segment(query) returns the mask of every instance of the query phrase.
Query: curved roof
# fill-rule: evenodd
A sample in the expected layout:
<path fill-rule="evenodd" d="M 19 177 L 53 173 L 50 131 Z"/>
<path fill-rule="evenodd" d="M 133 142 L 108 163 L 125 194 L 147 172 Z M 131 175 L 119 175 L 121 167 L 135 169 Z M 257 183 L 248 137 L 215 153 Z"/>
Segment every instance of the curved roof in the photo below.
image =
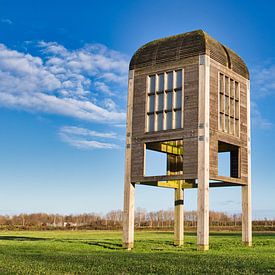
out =
<path fill-rule="evenodd" d="M 130 70 L 160 64 L 162 63 L 180 60 L 189 57 L 196 56 L 202 54 L 206 54 L 221 64 L 232 69 L 233 71 L 246 78 L 249 79 L 249 72 L 247 67 L 243 60 L 233 51 L 222 44 L 201 30 L 194 31 L 185 33 L 160 39 L 150 42 L 139 48 L 133 56 L 130 62 Z"/>

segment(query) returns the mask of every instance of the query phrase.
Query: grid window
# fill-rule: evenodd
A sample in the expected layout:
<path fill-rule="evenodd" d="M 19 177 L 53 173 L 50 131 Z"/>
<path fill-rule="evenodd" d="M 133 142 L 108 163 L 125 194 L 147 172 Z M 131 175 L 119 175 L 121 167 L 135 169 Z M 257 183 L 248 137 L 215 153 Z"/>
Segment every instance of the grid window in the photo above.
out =
<path fill-rule="evenodd" d="M 239 106 L 240 106 L 239 101 L 240 95 L 239 87 L 239 83 L 225 75 L 221 73 L 219 75 L 219 130 L 228 133 L 232 135 L 239 136 L 240 129 L 239 116 L 239 111 L 240 113 Z"/>
<path fill-rule="evenodd" d="M 147 132 L 175 129 L 183 127 L 183 70 L 174 70 L 176 71 L 171 71 L 152 75 L 148 76 L 147 101 Z"/>

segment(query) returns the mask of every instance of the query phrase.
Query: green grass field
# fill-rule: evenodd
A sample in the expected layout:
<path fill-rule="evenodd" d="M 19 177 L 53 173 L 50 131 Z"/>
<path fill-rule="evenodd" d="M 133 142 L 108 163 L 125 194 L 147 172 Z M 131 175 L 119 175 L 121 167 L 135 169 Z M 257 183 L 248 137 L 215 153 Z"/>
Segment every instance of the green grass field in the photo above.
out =
<path fill-rule="evenodd" d="M 122 249 L 121 242 L 121 232 L 105 231 L 69 231 L 25 232 L 1 231 L 0 236 L 0 274 L 74 274 L 78 273 L 91 274 L 176 274 L 180 273 L 199 274 L 205 273 L 212 274 L 238 274 L 275 273 L 275 233 L 263 234 L 254 234 L 254 244 L 252 248 L 242 246 L 240 233 L 212 233 L 210 237 L 210 252 L 196 252 L 196 237 L 194 233 L 186 233 L 185 246 L 180 248 L 173 246 L 173 232 L 136 232 L 135 249 L 129 252 Z"/>

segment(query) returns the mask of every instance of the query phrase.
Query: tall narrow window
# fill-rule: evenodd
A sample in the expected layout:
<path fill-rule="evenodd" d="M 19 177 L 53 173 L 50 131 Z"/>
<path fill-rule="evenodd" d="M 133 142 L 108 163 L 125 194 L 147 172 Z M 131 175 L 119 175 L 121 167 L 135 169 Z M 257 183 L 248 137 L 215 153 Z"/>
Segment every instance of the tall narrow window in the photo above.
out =
<path fill-rule="evenodd" d="M 154 94 L 150 94 L 148 98 L 149 100 L 149 112 L 154 112 L 155 108 L 155 95 Z"/>
<path fill-rule="evenodd" d="M 149 79 L 149 93 L 155 93 L 155 76 L 153 75 L 154 76 L 150 76 Z"/>
<path fill-rule="evenodd" d="M 175 95 L 175 102 L 176 100 L 175 104 L 175 108 L 180 109 L 182 106 L 182 90 L 180 89 L 181 90 L 177 90 L 175 93 L 176 97 Z"/>
<path fill-rule="evenodd" d="M 149 87 L 148 92 L 147 117 L 147 131 L 152 132 L 150 131 L 154 131 L 155 124 L 154 122 L 155 118 L 154 113 L 155 115 L 155 97 L 156 83 L 156 79 L 155 75 L 151 75 L 153 76 L 149 76 Z"/>
<path fill-rule="evenodd" d="M 157 114 L 157 131 L 159 131 L 163 130 L 163 111 L 159 112 Z"/>
<path fill-rule="evenodd" d="M 219 130 L 228 133 L 232 135 L 239 136 L 239 83 L 225 75 L 221 73 L 219 75 Z"/>
<path fill-rule="evenodd" d="M 179 70 L 175 72 L 176 74 L 176 83 L 175 88 L 181 88 L 182 86 L 182 70 Z"/>
<path fill-rule="evenodd" d="M 171 91 L 167 91 L 166 94 L 166 110 L 172 110 L 173 102 L 173 92 Z"/>
<path fill-rule="evenodd" d="M 173 87 L 173 72 L 168 72 L 167 75 L 167 86 L 166 90 L 172 91 Z"/>
<path fill-rule="evenodd" d="M 154 131 L 154 115 L 153 114 L 149 114 L 148 117 L 148 130 L 149 132 Z"/>
<path fill-rule="evenodd" d="M 164 107 L 164 93 L 162 92 L 160 93 L 158 93 L 157 96 L 157 111 L 162 111 Z"/>
<path fill-rule="evenodd" d="M 182 122 L 182 115 L 181 110 L 176 110 L 175 113 L 175 128 L 181 128 Z"/>
<path fill-rule="evenodd" d="M 166 111 L 166 125 L 165 129 L 167 130 L 172 129 L 172 111 Z"/>
<path fill-rule="evenodd" d="M 148 76 L 147 103 L 147 132 L 166 130 L 174 129 L 183 127 L 183 70 L 174 70 L 176 71 L 171 71 Z"/>

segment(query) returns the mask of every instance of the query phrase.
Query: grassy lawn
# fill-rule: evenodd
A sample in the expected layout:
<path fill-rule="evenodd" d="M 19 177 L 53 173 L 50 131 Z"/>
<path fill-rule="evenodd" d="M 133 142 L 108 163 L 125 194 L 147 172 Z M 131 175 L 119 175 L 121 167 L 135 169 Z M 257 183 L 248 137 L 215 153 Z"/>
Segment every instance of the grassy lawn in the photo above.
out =
<path fill-rule="evenodd" d="M 129 252 L 122 249 L 121 244 L 121 232 L 103 231 L 74 231 L 26 232 L 0 231 L 0 274 L 74 274 L 78 273 L 91 274 L 151 274 L 155 273 L 162 274 L 176 274 L 180 273 L 195 274 L 238 274 L 275 273 L 275 233 L 263 234 L 254 234 L 254 243 L 252 248 L 242 246 L 240 233 L 212 233 L 210 239 L 210 252 L 196 252 L 196 237 L 194 233 L 186 233 L 185 246 L 180 248 L 173 246 L 173 232 L 136 232 L 135 250 Z"/>

